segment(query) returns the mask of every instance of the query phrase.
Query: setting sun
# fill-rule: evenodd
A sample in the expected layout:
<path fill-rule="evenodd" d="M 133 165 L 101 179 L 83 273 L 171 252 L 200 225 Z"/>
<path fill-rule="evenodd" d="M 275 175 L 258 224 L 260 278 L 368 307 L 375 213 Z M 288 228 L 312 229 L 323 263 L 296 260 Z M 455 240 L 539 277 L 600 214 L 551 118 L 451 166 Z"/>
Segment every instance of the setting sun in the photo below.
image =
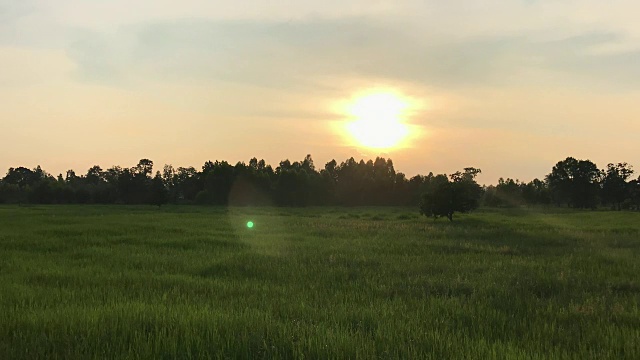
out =
<path fill-rule="evenodd" d="M 352 138 L 356 140 L 359 145 L 370 148 L 381 149 L 391 148 L 399 145 L 410 134 L 409 127 L 402 122 L 405 113 L 409 106 L 408 102 L 397 95 L 390 92 L 379 92 L 365 95 L 356 99 L 353 103 L 348 106 L 347 111 L 352 120 L 346 124 L 346 128 Z"/>

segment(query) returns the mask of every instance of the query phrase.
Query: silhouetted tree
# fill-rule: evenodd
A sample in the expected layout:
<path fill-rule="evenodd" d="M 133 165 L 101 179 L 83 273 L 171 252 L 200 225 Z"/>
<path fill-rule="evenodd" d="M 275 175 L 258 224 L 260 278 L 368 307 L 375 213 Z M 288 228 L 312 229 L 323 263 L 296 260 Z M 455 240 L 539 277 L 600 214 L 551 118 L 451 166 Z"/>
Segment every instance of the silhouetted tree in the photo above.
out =
<path fill-rule="evenodd" d="M 630 198 L 630 187 L 627 181 L 633 174 L 634 172 L 631 166 L 626 163 L 619 163 L 615 164 L 611 163 L 607 165 L 607 169 L 603 173 L 605 174 L 602 183 L 602 199 L 605 204 L 609 204 L 617 208 L 617 210 L 621 210 L 624 201 Z"/>
<path fill-rule="evenodd" d="M 408 205 L 419 205 L 421 200 L 422 196 L 427 190 L 426 188 L 433 178 L 434 177 L 433 173 L 429 173 L 427 176 L 417 175 L 409 179 L 408 187 L 408 191 L 409 191 L 411 195 L 411 201 Z"/>
<path fill-rule="evenodd" d="M 22 167 L 16 168 L 10 168 L 7 173 L 3 181 L 6 184 L 11 184 L 16 185 L 20 188 L 25 188 L 25 187 L 34 185 L 38 179 L 36 174 L 28 168 Z"/>
<path fill-rule="evenodd" d="M 546 183 L 536 178 L 532 181 L 526 184 L 522 183 L 520 185 L 522 193 L 522 197 L 527 205 L 548 205 L 551 201 L 551 199 L 548 187 Z"/>
<path fill-rule="evenodd" d="M 124 168 L 118 175 L 117 181 L 118 191 L 119 196 L 120 200 L 126 204 L 133 204 L 135 203 L 134 199 L 136 196 L 137 189 L 135 187 L 134 182 L 134 174 L 128 168 Z"/>
<path fill-rule="evenodd" d="M 410 205 L 411 203 L 412 194 L 410 190 L 409 183 L 404 173 L 396 173 L 395 178 L 393 182 L 393 190 L 390 198 L 388 204 L 399 206 L 406 205 Z"/>
<path fill-rule="evenodd" d="M 353 157 L 350 158 L 335 168 L 335 176 L 336 180 L 335 193 L 336 200 L 339 205 L 346 205 L 351 206 L 356 205 L 360 202 L 361 182 L 358 175 L 358 164 Z"/>
<path fill-rule="evenodd" d="M 104 181 L 104 179 L 103 172 L 101 167 L 96 165 L 92 167 L 88 170 L 86 175 L 85 178 L 88 184 L 97 185 L 102 181 Z"/>
<path fill-rule="evenodd" d="M 148 159 L 141 159 L 135 167 L 131 169 L 131 171 L 134 175 L 138 175 L 145 178 L 150 178 L 153 170 L 153 161 L 152 161 Z"/>
<path fill-rule="evenodd" d="M 310 154 L 307 154 L 303 161 L 301 163 L 300 168 L 308 173 L 308 174 L 315 173 L 315 167 L 314 163 Z"/>
<path fill-rule="evenodd" d="M 199 192 L 203 191 L 204 187 L 204 182 L 202 174 L 199 174 L 197 170 L 193 167 L 179 167 L 173 177 L 174 191 L 174 195 L 175 201 L 179 203 L 184 202 L 188 203 L 196 200 L 196 197 Z M 206 198 L 206 194 L 201 197 Z"/>
<path fill-rule="evenodd" d="M 23 194 L 19 186 L 15 184 L 0 182 L 0 203 L 20 203 L 26 201 L 26 198 L 23 199 Z"/>
<path fill-rule="evenodd" d="M 518 180 L 500 178 L 497 185 L 491 185 L 484 187 L 483 204 L 486 206 L 505 206 L 510 207 L 526 205 L 528 206 L 541 205 L 545 205 L 550 203 L 550 198 L 547 184 L 543 181 L 536 179 L 528 183 L 521 182 Z"/>
<path fill-rule="evenodd" d="M 322 184 L 323 194 L 321 195 L 323 198 L 322 204 L 336 204 L 336 187 L 338 176 L 336 169 L 337 163 L 334 159 L 325 164 L 325 167 L 319 173 Z"/>
<path fill-rule="evenodd" d="M 171 164 L 165 164 L 162 171 L 161 177 L 166 190 L 167 196 L 167 201 L 176 203 L 177 199 L 177 192 L 175 180 L 176 180 L 176 171 Z"/>
<path fill-rule="evenodd" d="M 509 178 L 506 179 L 500 178 L 496 187 L 495 188 L 495 197 L 497 198 L 499 205 L 503 206 L 512 207 L 521 206 L 524 202 L 521 185 L 522 185 L 516 178 L 516 180 Z"/>
<path fill-rule="evenodd" d="M 252 158 L 247 166 L 244 162 L 238 162 L 234 168 L 234 181 L 229 196 L 229 204 L 245 206 L 250 205 L 265 205 L 271 203 L 271 184 L 273 175 L 273 171 L 271 167 L 266 165 L 263 159 L 258 162 L 257 158 Z"/>
<path fill-rule="evenodd" d="M 55 198 L 51 183 L 55 182 L 55 178 L 42 170 L 40 166 L 38 166 L 32 170 L 24 167 L 12 168 L 8 170 L 7 174 L 3 180 L 3 197 L 7 200 L 20 203 L 26 202 L 39 203 L 52 203 Z"/>
<path fill-rule="evenodd" d="M 162 176 L 158 170 L 151 182 L 151 187 L 150 192 L 151 194 L 150 199 L 150 203 L 159 207 L 167 202 L 168 198 L 168 193 L 164 182 Z"/>
<path fill-rule="evenodd" d="M 558 162 L 544 181 L 537 179 L 527 183 L 511 179 L 500 179 L 497 185 L 490 185 L 482 189 L 470 186 L 466 188 L 458 183 L 469 184 L 475 182 L 472 167 L 449 177 L 442 175 L 416 175 L 409 179 L 402 173 L 396 172 L 392 160 L 381 157 L 357 161 L 352 157 L 339 164 L 333 159 L 318 171 L 311 156 L 307 155 L 300 161 L 283 160 L 275 170 L 263 160 L 253 157 L 247 163 L 239 162 L 233 166 L 225 161 L 206 162 L 200 172 L 192 167 L 175 167 L 167 165 L 153 176 L 153 161 L 142 158 L 135 167 L 125 168 L 114 166 L 106 170 L 97 165 L 93 166 L 82 176 L 71 169 L 55 178 L 38 166 L 32 169 L 24 167 L 10 168 L 5 177 L 0 180 L 0 203 L 92 203 L 157 204 L 165 193 L 163 202 L 226 205 L 257 205 L 276 204 L 284 206 L 335 205 L 357 206 L 362 205 L 425 205 L 423 194 L 428 194 L 426 204 L 431 204 L 425 213 L 448 217 L 453 214 L 437 207 L 439 199 L 454 199 L 457 207 L 464 210 L 477 206 L 472 203 L 460 205 L 459 199 L 451 198 L 468 190 L 472 193 L 483 192 L 483 205 L 490 206 L 546 205 L 552 202 L 578 208 L 594 208 L 602 202 L 618 209 L 640 208 L 639 180 L 628 181 L 633 172 L 627 163 L 609 164 L 606 171 L 601 171 L 590 161 L 571 158 Z M 162 193 L 159 186 L 158 173 L 162 182 Z"/>
<path fill-rule="evenodd" d="M 480 169 L 470 168 L 465 168 L 463 172 L 457 172 L 449 176 L 441 175 L 435 177 L 427 192 L 423 194 L 420 206 L 420 213 L 428 217 L 432 217 L 436 219 L 439 217 L 447 217 L 451 222 L 455 212 L 466 213 L 475 209 L 479 206 L 479 200 L 482 195 L 482 189 L 474 179 L 480 173 Z"/>
<path fill-rule="evenodd" d="M 558 205 L 565 203 L 570 207 L 581 208 L 595 208 L 598 203 L 599 182 L 601 178 L 601 172 L 594 163 L 588 160 L 580 160 L 570 157 L 557 163 L 553 168 L 551 173 L 547 175 L 546 180 L 549 186 L 552 198 Z"/>
<path fill-rule="evenodd" d="M 55 184 L 55 179 L 51 178 L 43 178 L 34 185 L 28 195 L 29 202 L 34 203 L 46 204 L 50 204 L 54 202 L 55 198 L 54 188 Z"/>
<path fill-rule="evenodd" d="M 637 178 L 637 179 L 630 181 L 629 186 L 629 190 L 630 196 L 629 201 L 631 205 L 630 206 L 636 210 L 640 211 L 640 177 Z"/>
<path fill-rule="evenodd" d="M 113 166 L 104 172 L 103 176 L 107 185 L 106 187 L 109 200 L 112 203 L 125 203 L 120 192 L 119 180 L 123 170 L 120 166 Z"/>
<path fill-rule="evenodd" d="M 203 167 L 202 175 L 205 179 L 204 184 L 204 195 L 199 195 L 201 201 L 217 205 L 228 205 L 228 198 L 235 179 L 235 174 L 234 167 L 225 161 L 212 163 L 213 162 L 207 161 Z"/>

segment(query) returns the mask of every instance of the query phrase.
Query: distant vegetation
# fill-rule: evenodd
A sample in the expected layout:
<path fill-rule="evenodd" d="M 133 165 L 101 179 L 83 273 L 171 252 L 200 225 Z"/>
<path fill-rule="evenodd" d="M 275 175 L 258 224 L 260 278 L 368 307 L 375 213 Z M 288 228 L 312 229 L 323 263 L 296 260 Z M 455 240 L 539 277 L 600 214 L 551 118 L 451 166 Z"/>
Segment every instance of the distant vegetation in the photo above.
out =
<path fill-rule="evenodd" d="M 4 178 L 0 180 L 0 203 L 79 204 L 161 204 L 262 205 L 296 206 L 341 205 L 347 206 L 372 205 L 415 206 L 420 205 L 426 215 L 447 216 L 449 212 L 433 207 L 433 202 L 442 197 L 442 191 L 451 195 L 451 191 L 441 189 L 443 182 L 455 182 L 456 174 L 420 175 L 408 178 L 402 173 L 395 171 L 392 160 L 379 157 L 369 161 L 350 159 L 338 164 L 334 159 L 318 170 L 308 154 L 302 161 L 283 161 L 275 168 L 256 158 L 233 165 L 225 161 L 207 162 L 201 168 L 164 166 L 161 171 L 153 172 L 154 165 L 151 160 L 143 159 L 135 166 L 129 168 L 117 166 L 104 170 L 99 166 L 93 166 L 83 175 L 70 170 L 54 178 L 39 166 L 34 169 L 24 167 L 10 168 Z M 543 180 L 537 179 L 527 183 L 512 179 L 500 179 L 497 185 L 486 186 L 472 193 L 463 208 L 467 209 L 477 202 L 488 206 L 503 207 L 550 205 L 578 208 L 594 208 L 603 206 L 618 210 L 627 209 L 640 210 L 640 178 L 633 179 L 634 170 L 626 163 L 610 164 L 602 170 L 589 160 L 578 160 L 570 157 L 557 163 Z"/>

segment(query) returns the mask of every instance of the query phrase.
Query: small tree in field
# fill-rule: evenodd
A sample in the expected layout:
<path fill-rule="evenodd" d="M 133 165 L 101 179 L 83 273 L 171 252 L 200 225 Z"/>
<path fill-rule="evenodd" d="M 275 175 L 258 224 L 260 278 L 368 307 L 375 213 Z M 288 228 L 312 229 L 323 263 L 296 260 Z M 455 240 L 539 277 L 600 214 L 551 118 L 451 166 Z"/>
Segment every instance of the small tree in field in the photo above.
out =
<path fill-rule="evenodd" d="M 482 194 L 482 189 L 479 184 L 475 181 L 475 177 L 481 172 L 480 169 L 470 168 L 465 168 L 463 172 L 457 172 L 449 176 L 449 179 L 445 176 L 439 177 L 443 180 L 434 183 L 428 188 L 427 192 L 423 194 L 420 205 L 420 213 L 426 216 L 436 219 L 440 217 L 447 217 L 451 222 L 455 212 L 464 213 L 470 212 L 478 207 L 480 198 Z"/>

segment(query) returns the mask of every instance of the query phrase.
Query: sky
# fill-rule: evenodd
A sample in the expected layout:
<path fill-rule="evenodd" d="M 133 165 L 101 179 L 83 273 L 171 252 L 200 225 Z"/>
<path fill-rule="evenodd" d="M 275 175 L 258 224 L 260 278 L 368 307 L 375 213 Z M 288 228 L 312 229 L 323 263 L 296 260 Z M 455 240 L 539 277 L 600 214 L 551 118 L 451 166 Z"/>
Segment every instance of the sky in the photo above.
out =
<path fill-rule="evenodd" d="M 638 0 L 470 0 L 428 1 L 328 0 L 322 1 L 280 0 L 259 1 L 151 0 L 0 0 L 0 173 L 11 167 L 40 165 L 54 176 L 71 168 L 82 174 L 91 166 L 134 166 L 140 158 L 150 158 L 159 170 L 163 164 L 200 167 L 207 160 L 247 161 L 254 156 L 275 165 L 283 159 L 300 160 L 311 153 L 318 168 L 332 159 L 391 157 L 397 170 L 406 174 L 451 173 L 468 166 L 482 169 L 481 183 L 496 183 L 499 177 L 527 180 L 544 177 L 555 163 L 569 156 L 594 161 L 601 169 L 611 162 L 628 162 L 640 169 L 640 28 Z M 364 147 L 346 133 L 350 117 L 343 109 L 364 93 L 392 92 L 413 104 L 401 119 L 412 131 L 400 146 L 380 150 Z"/>

